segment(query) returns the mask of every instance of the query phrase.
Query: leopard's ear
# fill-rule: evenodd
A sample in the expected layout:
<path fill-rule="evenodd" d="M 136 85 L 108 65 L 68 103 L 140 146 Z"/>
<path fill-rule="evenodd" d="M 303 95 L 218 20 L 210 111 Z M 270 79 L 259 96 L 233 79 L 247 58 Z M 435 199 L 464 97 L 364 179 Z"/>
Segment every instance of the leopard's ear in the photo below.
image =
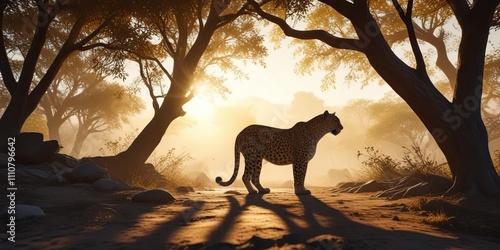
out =
<path fill-rule="evenodd" d="M 327 118 L 329 114 L 328 110 L 325 110 L 324 114 L 323 112 L 323 118 L 327 119 L 325 118 Z"/>
<path fill-rule="evenodd" d="M 332 114 L 335 115 L 337 113 L 335 112 Z"/>

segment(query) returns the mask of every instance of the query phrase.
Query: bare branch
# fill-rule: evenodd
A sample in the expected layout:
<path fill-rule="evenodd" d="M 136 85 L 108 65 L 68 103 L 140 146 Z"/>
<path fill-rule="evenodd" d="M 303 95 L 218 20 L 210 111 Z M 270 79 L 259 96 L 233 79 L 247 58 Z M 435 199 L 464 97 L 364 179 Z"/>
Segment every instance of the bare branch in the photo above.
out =
<path fill-rule="evenodd" d="M 280 18 L 265 12 L 264 12 L 256 2 L 252 0 L 249 0 L 248 3 L 258 15 L 271 22 L 279 26 L 286 35 L 292 37 L 305 40 L 319 40 L 327 44 L 332 47 L 337 48 L 344 49 L 348 49 L 360 52 L 364 51 L 356 45 L 361 42 L 357 39 L 340 38 L 333 35 L 323 30 L 306 30 L 308 31 L 298 30 L 294 29 L 286 23 L 286 21 Z"/>
<path fill-rule="evenodd" d="M 140 75 L 142 80 L 146 86 L 148 90 L 150 96 L 152 100 L 152 104 L 155 111 L 156 113 L 159 109 L 159 104 L 156 97 L 155 96 L 153 88 L 151 81 L 151 78 L 150 78 L 148 73 L 144 71 L 145 65 L 143 64 L 141 59 L 139 58 L 137 61 L 138 65 L 139 63 Z M 147 67 L 146 70 L 147 72 Z"/>
<path fill-rule="evenodd" d="M 397 0 L 392 0 L 393 4 L 395 7 L 400 17 L 404 23 L 407 29 L 408 35 L 413 52 L 417 63 L 416 70 L 423 76 L 428 77 L 426 69 L 425 63 L 420 47 L 419 47 L 411 15 L 412 15 L 413 4 L 413 0 L 409 0 L 407 4 L 406 13 L 405 15 L 404 11 Z"/>

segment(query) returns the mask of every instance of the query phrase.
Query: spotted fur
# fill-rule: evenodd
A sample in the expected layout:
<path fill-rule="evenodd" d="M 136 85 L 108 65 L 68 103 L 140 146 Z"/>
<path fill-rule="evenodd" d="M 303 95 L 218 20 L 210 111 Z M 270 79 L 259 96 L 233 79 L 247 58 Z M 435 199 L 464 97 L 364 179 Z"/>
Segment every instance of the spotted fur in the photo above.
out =
<path fill-rule="evenodd" d="M 262 187 L 259 180 L 263 159 L 277 165 L 282 165 L 293 164 L 294 188 L 296 194 L 311 194 L 304 186 L 304 182 L 308 163 L 315 154 L 318 141 L 325 135 L 330 132 L 335 135 L 341 132 L 343 127 L 335 113 L 331 114 L 327 111 L 322 114 L 317 116 L 306 122 L 299 122 L 289 129 L 282 129 L 259 125 L 251 125 L 242 130 L 237 136 L 235 144 L 235 162 L 234 173 L 229 181 L 223 182 L 221 177 L 216 177 L 216 182 L 223 186 L 228 186 L 232 184 L 236 178 L 239 170 L 240 154 L 243 154 L 245 161 L 245 168 L 243 176 L 243 181 L 249 193 L 253 194 L 258 192 L 252 187 L 251 182 L 257 188 L 259 193 L 269 193 L 271 189 Z"/>

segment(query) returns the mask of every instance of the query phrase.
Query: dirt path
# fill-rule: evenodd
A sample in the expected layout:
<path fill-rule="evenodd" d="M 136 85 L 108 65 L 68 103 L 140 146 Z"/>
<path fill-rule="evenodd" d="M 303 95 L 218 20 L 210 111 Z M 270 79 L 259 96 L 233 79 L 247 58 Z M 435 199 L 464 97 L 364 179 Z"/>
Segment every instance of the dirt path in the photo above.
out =
<path fill-rule="evenodd" d="M 246 195 L 246 191 L 237 188 L 236 193 L 224 194 L 229 189 L 217 189 L 209 191 L 200 191 L 183 195 L 174 195 L 177 199 L 173 204 L 153 206 L 148 204 L 128 203 L 125 196 L 111 200 L 100 199 L 95 202 L 71 203 L 69 206 L 46 208 L 48 217 L 21 223 L 17 226 L 15 249 L 226 249 L 243 248 L 262 249 L 273 248 L 296 249 L 500 249 L 500 238 L 488 238 L 450 232 L 422 223 L 423 217 L 415 213 L 404 211 L 401 204 L 411 201 L 407 199 L 392 201 L 372 199 L 366 194 L 335 194 L 325 188 L 312 189 L 313 196 L 295 196 L 292 189 L 273 189 L 271 194 L 263 195 Z M 3 245 L 11 242 L 2 242 Z"/>

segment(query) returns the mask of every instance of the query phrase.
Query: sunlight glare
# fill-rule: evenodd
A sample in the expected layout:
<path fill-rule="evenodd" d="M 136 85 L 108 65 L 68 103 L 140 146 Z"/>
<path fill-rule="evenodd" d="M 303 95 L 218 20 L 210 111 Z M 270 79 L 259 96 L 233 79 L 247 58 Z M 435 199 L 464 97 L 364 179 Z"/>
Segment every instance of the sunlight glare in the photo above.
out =
<path fill-rule="evenodd" d="M 195 94 L 192 100 L 191 100 L 183 106 L 184 111 L 189 115 L 195 118 L 202 118 L 204 119 L 212 115 L 214 108 L 214 101 L 211 93 L 210 92 L 205 85 L 201 85 L 192 90 Z"/>

